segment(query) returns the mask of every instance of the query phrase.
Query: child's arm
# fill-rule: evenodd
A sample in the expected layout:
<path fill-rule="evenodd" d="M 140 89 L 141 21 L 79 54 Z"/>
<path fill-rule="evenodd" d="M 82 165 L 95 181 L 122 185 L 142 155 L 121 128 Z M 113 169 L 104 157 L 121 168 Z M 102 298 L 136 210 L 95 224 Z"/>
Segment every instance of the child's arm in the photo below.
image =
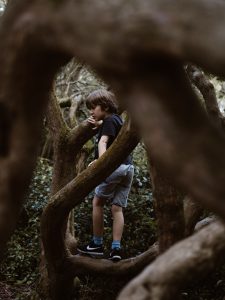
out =
<path fill-rule="evenodd" d="M 98 148 L 99 158 L 107 149 L 107 145 L 109 138 L 109 136 L 105 135 L 103 135 L 100 139 L 98 144 Z"/>
<path fill-rule="evenodd" d="M 103 135 L 100 139 L 98 144 L 98 148 L 99 158 L 107 149 L 107 143 L 109 139 L 109 137 L 105 135 Z M 89 163 L 88 167 L 89 166 L 94 162 L 96 161 L 96 159 L 90 163 Z"/>

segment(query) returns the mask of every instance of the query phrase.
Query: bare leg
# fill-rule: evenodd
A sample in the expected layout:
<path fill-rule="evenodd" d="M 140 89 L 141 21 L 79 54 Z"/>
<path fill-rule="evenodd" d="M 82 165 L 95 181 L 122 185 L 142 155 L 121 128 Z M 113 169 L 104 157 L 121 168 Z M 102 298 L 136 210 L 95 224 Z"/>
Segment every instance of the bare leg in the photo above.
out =
<path fill-rule="evenodd" d="M 93 203 L 93 209 L 92 213 L 93 223 L 93 232 L 94 236 L 102 237 L 103 236 L 104 226 L 104 214 L 103 216 L 104 209 L 104 205 L 105 201 L 102 199 L 96 196 L 94 196 Z"/>
<path fill-rule="evenodd" d="M 119 241 L 121 240 L 124 226 L 124 220 L 123 211 L 122 207 L 118 206 L 113 204 L 112 207 L 113 225 L 113 238 L 114 242 L 115 240 Z"/>

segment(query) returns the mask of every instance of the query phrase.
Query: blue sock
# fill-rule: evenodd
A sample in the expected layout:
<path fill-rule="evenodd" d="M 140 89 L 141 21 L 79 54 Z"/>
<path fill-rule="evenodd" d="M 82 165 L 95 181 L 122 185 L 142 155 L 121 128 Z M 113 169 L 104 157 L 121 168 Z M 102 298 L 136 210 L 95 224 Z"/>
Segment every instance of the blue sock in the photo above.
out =
<path fill-rule="evenodd" d="M 103 237 L 99 236 L 93 236 L 93 240 L 96 245 L 102 245 L 103 243 Z"/>
<path fill-rule="evenodd" d="M 119 240 L 114 240 L 112 243 L 111 249 L 112 247 L 112 249 L 119 248 L 120 249 L 121 248 L 121 244 Z"/>

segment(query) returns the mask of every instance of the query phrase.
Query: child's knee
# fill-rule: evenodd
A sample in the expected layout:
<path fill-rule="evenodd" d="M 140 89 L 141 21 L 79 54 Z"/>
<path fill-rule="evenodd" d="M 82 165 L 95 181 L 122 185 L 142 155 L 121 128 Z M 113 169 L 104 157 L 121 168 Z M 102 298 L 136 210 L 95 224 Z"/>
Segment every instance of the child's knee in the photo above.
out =
<path fill-rule="evenodd" d="M 93 206 L 96 207 L 103 207 L 105 203 L 105 200 L 96 196 L 95 196 L 93 200 Z"/>
<path fill-rule="evenodd" d="M 113 203 L 111 208 L 112 214 L 120 212 L 122 212 L 122 210 L 123 210 L 121 206 L 115 205 Z"/>

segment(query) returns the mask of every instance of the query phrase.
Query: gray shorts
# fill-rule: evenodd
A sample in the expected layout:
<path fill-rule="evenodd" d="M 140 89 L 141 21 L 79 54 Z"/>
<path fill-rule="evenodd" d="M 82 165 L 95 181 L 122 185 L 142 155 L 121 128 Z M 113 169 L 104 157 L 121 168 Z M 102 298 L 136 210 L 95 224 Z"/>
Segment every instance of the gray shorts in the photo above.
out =
<path fill-rule="evenodd" d="M 104 199 L 108 199 L 111 200 L 111 204 L 114 204 L 122 207 L 126 207 L 127 206 L 127 202 L 128 196 L 132 183 L 133 176 L 134 172 L 134 166 L 129 164 L 130 165 L 121 164 L 110 176 L 106 178 L 104 182 L 97 186 L 95 190 L 95 195 L 100 198 Z"/>

